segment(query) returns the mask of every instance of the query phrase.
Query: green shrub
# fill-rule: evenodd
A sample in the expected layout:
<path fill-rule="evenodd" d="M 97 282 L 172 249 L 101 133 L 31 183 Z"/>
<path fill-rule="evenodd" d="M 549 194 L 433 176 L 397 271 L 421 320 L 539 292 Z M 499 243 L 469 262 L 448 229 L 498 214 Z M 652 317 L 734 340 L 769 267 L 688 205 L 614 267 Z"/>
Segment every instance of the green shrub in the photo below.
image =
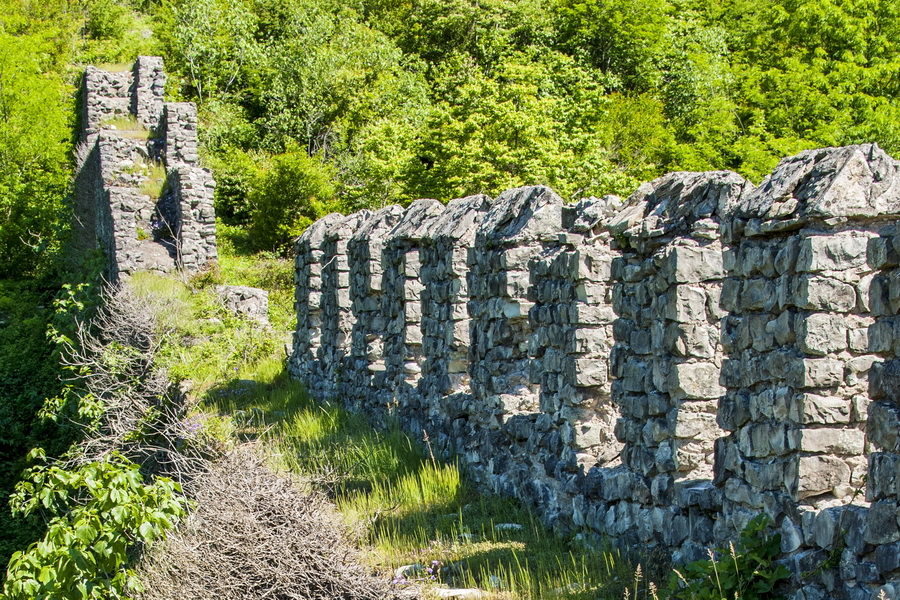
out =
<path fill-rule="evenodd" d="M 297 236 L 312 222 L 328 213 L 334 204 L 333 172 L 327 164 L 314 157 L 310 157 L 303 151 L 293 151 L 274 157 L 271 168 L 257 177 L 250 195 L 251 215 L 250 233 L 260 250 L 281 250 L 287 248 L 292 238 Z"/>
<path fill-rule="evenodd" d="M 791 575 L 784 565 L 774 563 L 780 552 L 780 534 L 769 535 L 770 518 L 766 515 L 760 514 L 749 522 L 742 532 L 737 546 L 732 545 L 715 553 L 710 549 L 710 559 L 693 562 L 674 572 L 670 578 L 668 598 L 683 600 L 772 600 L 780 597 L 775 592 L 776 585 Z"/>
<path fill-rule="evenodd" d="M 15 512 L 27 516 L 38 512 L 51 515 L 46 535 L 23 552 L 13 553 L 3 591 L 5 600 L 39 600 L 65 598 L 94 599 L 119 598 L 140 587 L 127 563 L 141 544 L 149 544 L 159 538 L 185 514 L 186 502 L 179 494 L 178 484 L 162 477 L 146 483 L 138 466 L 116 454 L 101 462 L 94 462 L 69 470 L 56 466 L 40 465 L 32 468 L 18 487 L 11 503 Z M 31 456 L 43 458 L 43 451 L 35 451 Z"/>
<path fill-rule="evenodd" d="M 94 0 L 87 5 L 87 19 L 85 23 L 85 30 L 89 37 L 96 39 L 120 38 L 125 32 L 128 25 L 128 9 L 114 0 Z"/>
<path fill-rule="evenodd" d="M 210 164 L 215 171 L 216 183 L 214 199 L 216 214 L 226 225 L 245 225 L 250 222 L 251 214 L 251 206 L 249 202 L 249 197 L 253 186 L 253 182 L 259 175 L 261 158 L 250 153 L 234 148 L 229 149 L 210 158 Z"/>

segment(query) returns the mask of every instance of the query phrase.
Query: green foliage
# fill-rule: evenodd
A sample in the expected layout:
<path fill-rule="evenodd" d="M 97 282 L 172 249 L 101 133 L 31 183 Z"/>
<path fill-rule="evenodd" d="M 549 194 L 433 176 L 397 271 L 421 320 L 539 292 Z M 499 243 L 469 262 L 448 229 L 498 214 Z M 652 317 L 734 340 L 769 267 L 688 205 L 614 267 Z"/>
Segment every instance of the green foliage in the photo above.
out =
<path fill-rule="evenodd" d="M 137 548 L 158 539 L 184 515 L 186 506 L 177 483 L 160 477 L 148 483 L 141 474 L 138 466 L 118 455 L 114 455 L 101 462 L 94 462 L 69 470 L 56 466 L 39 465 L 31 468 L 17 488 L 12 504 L 14 511 L 25 516 L 40 513 L 50 520 L 42 541 L 32 544 L 26 551 L 13 553 L 3 591 L 7 600 L 33 600 L 65 598 L 100 599 L 125 596 L 140 588 L 127 564 L 129 558 Z"/>
<path fill-rule="evenodd" d="M 45 334 L 48 322 L 54 313 L 50 307 L 52 296 L 32 283 L 0 281 L 0 499 L 0 565 L 5 565 L 13 551 L 23 548 L 41 536 L 41 523 L 13 518 L 6 502 L 25 465 L 25 457 L 30 448 L 39 443 L 53 442 L 52 451 L 61 452 L 70 438 L 60 432 L 52 424 L 40 420 L 37 416 L 45 397 L 60 394 L 59 369 L 54 352 L 54 346 Z"/>
<path fill-rule="evenodd" d="M 448 76 L 443 101 L 428 123 L 429 135 L 423 139 L 419 152 L 428 167 L 412 175 L 413 195 L 448 199 L 478 192 L 493 194 L 518 185 L 545 183 L 556 187 L 564 196 L 628 192 L 634 183 L 611 162 L 609 153 L 595 133 L 610 118 L 609 104 L 603 93 L 602 82 L 592 79 L 592 74 L 563 54 L 547 53 L 540 55 L 519 53 L 506 58 L 493 77 L 486 76 L 464 64 Z M 577 95 L 562 94 L 565 89 L 577 90 Z"/>
<path fill-rule="evenodd" d="M 251 206 L 249 197 L 254 188 L 254 181 L 259 177 L 264 157 L 256 153 L 252 153 L 233 147 L 228 147 L 220 153 L 212 156 L 209 161 L 216 174 L 216 184 L 214 200 L 216 216 L 228 225 L 248 225 L 251 221 Z"/>
<path fill-rule="evenodd" d="M 764 514 L 760 514 L 749 522 L 742 532 L 738 544 L 714 553 L 710 550 L 710 559 L 690 563 L 680 570 L 676 570 L 670 578 L 668 598 L 690 600 L 770 600 L 780 597 L 774 592 L 779 582 L 789 579 L 790 573 L 783 564 L 776 564 L 775 560 L 780 553 L 780 534 L 770 534 L 770 518 Z"/>
<path fill-rule="evenodd" d="M 183 72 L 199 100 L 203 101 L 226 96 L 234 84 L 240 81 L 246 64 L 254 59 L 257 52 L 257 46 L 253 37 L 255 18 L 246 1 L 240 0 L 235 2 L 222 0 L 178 0 L 164 5 L 161 13 L 163 42 L 170 49 L 173 66 Z"/>
<path fill-rule="evenodd" d="M 312 222 L 330 212 L 334 191 L 332 181 L 333 174 L 327 164 L 302 152 L 293 151 L 273 157 L 270 169 L 262 173 L 255 182 L 249 199 L 251 207 L 251 235 L 259 249 L 278 250 L 287 248 L 292 238 L 297 236 Z"/>
<path fill-rule="evenodd" d="M 50 48 L 42 35 L 12 35 L 6 32 L 0 20 L 0 277 L 26 276 L 37 273 L 48 266 L 48 259 L 59 247 L 59 235 L 67 227 L 68 213 L 63 202 L 68 186 L 69 125 L 72 113 L 71 88 L 52 72 L 45 53 Z"/>
<path fill-rule="evenodd" d="M 658 59 L 663 52 L 672 6 L 665 0 L 625 0 L 617 2 L 607 2 L 600 0 L 559 0 L 557 8 L 560 34 L 565 48 L 573 54 L 583 56 L 603 72 L 615 76 L 627 89 L 642 92 L 658 87 L 660 74 Z"/>
<path fill-rule="evenodd" d="M 98 39 L 119 37 L 124 34 L 128 25 L 127 21 L 128 9 L 114 0 L 92 0 L 87 3 L 87 19 L 85 25 L 85 31 L 90 38 Z"/>

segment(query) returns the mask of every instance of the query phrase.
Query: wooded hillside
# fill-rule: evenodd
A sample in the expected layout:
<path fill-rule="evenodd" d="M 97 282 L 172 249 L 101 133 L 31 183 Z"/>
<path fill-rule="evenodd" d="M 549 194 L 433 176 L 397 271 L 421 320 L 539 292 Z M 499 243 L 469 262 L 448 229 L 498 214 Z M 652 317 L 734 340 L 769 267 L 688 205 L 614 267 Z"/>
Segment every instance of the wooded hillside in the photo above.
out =
<path fill-rule="evenodd" d="M 495 194 L 514 185 L 546 183 L 569 199 L 608 193 L 627 194 L 640 182 L 671 170 L 731 169 L 756 181 L 782 157 L 810 147 L 876 141 L 890 152 L 900 151 L 900 6 L 890 0 L 622 0 L 416 0 L 240 0 L 53 0 L 37 3 L 3 0 L 0 10 L 0 273 L 36 272 L 66 229 L 65 203 L 77 79 L 85 63 L 126 67 L 138 53 L 162 55 L 172 77 L 166 90 L 170 97 L 199 103 L 205 159 L 218 179 L 217 211 L 224 224 L 249 229 L 249 250 L 280 250 L 312 220 L 333 209 L 353 210 L 429 196 L 444 200 L 476 192 Z"/>

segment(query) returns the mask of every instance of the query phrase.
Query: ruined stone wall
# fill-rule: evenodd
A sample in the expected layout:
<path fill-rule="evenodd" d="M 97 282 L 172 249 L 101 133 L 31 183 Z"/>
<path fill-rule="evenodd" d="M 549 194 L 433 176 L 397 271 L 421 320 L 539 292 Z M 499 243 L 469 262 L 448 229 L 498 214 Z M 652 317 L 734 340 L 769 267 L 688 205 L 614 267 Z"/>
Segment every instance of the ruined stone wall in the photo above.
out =
<path fill-rule="evenodd" d="M 163 103 L 165 75 L 160 57 L 139 57 L 130 71 L 112 73 L 88 66 L 82 82 L 82 134 L 77 153 L 79 158 L 76 178 L 75 235 L 73 250 L 77 255 L 100 249 L 108 260 L 107 277 L 112 281 L 139 270 L 171 271 L 177 268 L 193 272 L 216 260 L 215 223 L 213 207 L 214 183 L 211 172 L 198 166 L 196 108 L 191 103 Z"/>
<path fill-rule="evenodd" d="M 395 418 L 415 437 L 427 436 L 436 452 L 457 457 L 483 488 L 519 497 L 555 526 L 612 538 L 625 545 L 666 547 L 679 562 L 705 557 L 708 547 L 725 547 L 756 514 L 767 513 L 781 537 L 782 560 L 794 573 L 789 592 L 797 599 L 900 597 L 900 308 L 900 164 L 873 145 L 808 151 L 784 161 L 758 188 L 731 172 L 673 173 L 643 186 L 622 205 L 614 199 L 589 199 L 568 207 L 546 186 L 517 188 L 492 199 L 479 195 L 442 205 L 431 200 L 343 217 L 329 214 L 298 240 L 296 266 L 298 327 L 289 369 L 316 397 L 340 400 L 379 419 Z"/>

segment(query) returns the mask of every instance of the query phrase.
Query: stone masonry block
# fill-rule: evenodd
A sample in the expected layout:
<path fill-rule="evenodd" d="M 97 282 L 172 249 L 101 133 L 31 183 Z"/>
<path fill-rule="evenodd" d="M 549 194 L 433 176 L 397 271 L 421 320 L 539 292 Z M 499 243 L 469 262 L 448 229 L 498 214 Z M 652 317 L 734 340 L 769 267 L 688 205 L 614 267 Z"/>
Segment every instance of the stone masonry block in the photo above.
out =
<path fill-rule="evenodd" d="M 868 406 L 867 432 L 869 441 L 886 451 L 893 452 L 900 452 L 900 407 L 886 402 L 873 402 Z"/>
<path fill-rule="evenodd" d="M 828 358 L 819 358 L 817 359 L 803 359 L 800 364 L 801 369 L 797 373 L 799 380 L 795 382 L 799 387 L 810 388 L 818 388 L 833 387 L 838 385 L 843 381 L 844 367 L 844 363 L 838 359 Z"/>
<path fill-rule="evenodd" d="M 817 235 L 802 239 L 797 260 L 796 270 L 802 272 L 831 271 L 841 271 L 866 265 L 869 236 L 861 235 L 854 232 L 848 232 L 835 235 Z"/>
<path fill-rule="evenodd" d="M 679 285 L 669 292 L 665 315 L 668 319 L 679 322 L 686 323 L 701 321 L 706 321 L 707 317 L 706 312 L 707 294 L 701 286 Z"/>
<path fill-rule="evenodd" d="M 797 281 L 794 301 L 797 307 L 803 309 L 846 313 L 852 311 L 856 305 L 856 292 L 853 286 L 843 283 L 833 278 L 815 275 L 802 275 Z"/>
<path fill-rule="evenodd" d="M 846 349 L 848 344 L 846 317 L 842 315 L 814 313 L 799 316 L 797 320 L 797 339 L 800 349 L 809 354 L 823 356 Z"/>
<path fill-rule="evenodd" d="M 801 430 L 800 448 L 803 452 L 837 454 L 842 455 L 863 455 L 865 436 L 863 431 L 853 428 L 838 429 L 828 428 L 817 428 L 813 429 L 805 428 Z"/>
<path fill-rule="evenodd" d="M 820 395 L 808 393 L 802 395 L 799 400 L 802 406 L 802 423 L 807 424 L 827 424 L 850 423 L 851 404 L 848 400 L 838 397 Z"/>
<path fill-rule="evenodd" d="M 678 399 L 713 399 L 718 398 L 724 394 L 725 390 L 719 383 L 720 369 L 715 364 L 703 362 L 701 363 L 683 363 L 674 365 L 670 376 L 671 394 Z"/>
<path fill-rule="evenodd" d="M 672 269 L 672 281 L 682 283 L 689 283 L 720 279 L 725 276 L 722 251 L 717 247 L 703 247 L 675 246 L 670 250 L 669 259 Z"/>
<path fill-rule="evenodd" d="M 818 495 L 829 492 L 839 485 L 849 484 L 851 473 L 850 469 L 844 461 L 838 458 L 829 456 L 800 456 L 799 461 L 799 470 L 798 497 L 801 499 Z"/>

